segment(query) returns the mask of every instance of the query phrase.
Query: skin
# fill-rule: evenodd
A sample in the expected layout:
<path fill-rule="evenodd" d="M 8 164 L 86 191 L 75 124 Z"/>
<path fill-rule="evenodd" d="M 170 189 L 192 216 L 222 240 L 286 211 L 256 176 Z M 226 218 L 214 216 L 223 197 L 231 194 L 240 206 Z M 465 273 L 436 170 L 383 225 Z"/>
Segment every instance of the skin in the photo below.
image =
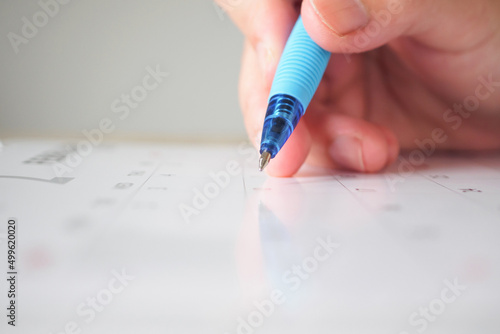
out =
<path fill-rule="evenodd" d="M 434 143 L 440 150 L 492 150 L 500 148 L 500 0 L 339 0 L 218 0 L 219 5 L 224 8 L 246 37 L 240 79 L 240 102 L 250 140 L 258 146 L 269 93 L 278 62 L 292 28 L 300 12 L 306 29 L 314 41 L 333 54 L 323 79 L 305 115 L 286 144 L 267 168 L 269 175 L 285 177 L 294 175 L 304 162 L 331 168 L 349 169 L 361 172 L 377 172 L 395 161 L 401 149 L 416 149 L 418 140 L 432 139 L 434 129 L 443 129 L 446 140 Z M 482 97 L 478 105 L 457 109 L 477 93 Z M 488 89 L 478 81 L 479 77 L 491 82 Z M 383 20 L 376 14 L 382 11 L 391 15 Z"/>

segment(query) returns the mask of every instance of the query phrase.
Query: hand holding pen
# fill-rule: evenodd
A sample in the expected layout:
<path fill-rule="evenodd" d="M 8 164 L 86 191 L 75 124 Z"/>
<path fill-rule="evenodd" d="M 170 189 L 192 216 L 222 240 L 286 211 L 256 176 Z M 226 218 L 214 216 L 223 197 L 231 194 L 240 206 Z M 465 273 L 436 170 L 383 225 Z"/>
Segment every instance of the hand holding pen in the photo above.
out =
<path fill-rule="evenodd" d="M 302 2 L 287 0 L 240 0 L 232 3 L 228 13 L 246 36 L 240 84 L 240 99 L 248 133 L 252 142 L 259 146 L 273 81 L 283 50 L 300 13 L 305 29 L 313 41 L 332 54 L 323 77 L 307 109 L 291 135 L 266 169 L 269 174 L 277 176 L 292 176 L 306 160 L 312 164 L 333 168 L 345 168 L 363 172 L 376 172 L 396 160 L 400 148 L 421 150 L 426 155 L 438 149 L 500 149 L 500 2 L 493 0 L 465 0 L 460 2 L 448 0 L 423 1 L 411 0 L 306 0 Z M 227 0 L 218 0 L 224 9 Z"/>

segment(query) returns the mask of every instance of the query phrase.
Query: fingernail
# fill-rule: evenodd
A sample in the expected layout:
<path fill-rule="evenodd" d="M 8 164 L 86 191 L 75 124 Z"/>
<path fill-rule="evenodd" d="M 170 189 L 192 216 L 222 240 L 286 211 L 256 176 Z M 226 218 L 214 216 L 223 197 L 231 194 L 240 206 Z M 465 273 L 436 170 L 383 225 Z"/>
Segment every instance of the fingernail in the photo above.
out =
<path fill-rule="evenodd" d="M 341 36 L 346 35 L 359 29 L 367 25 L 369 21 L 369 17 L 365 7 L 360 0 L 346 0 L 322 1 L 318 4 L 316 4 L 315 0 L 309 0 L 316 13 L 325 25 L 329 27 L 333 32 Z"/>
<path fill-rule="evenodd" d="M 254 139 L 253 143 L 256 148 L 259 149 L 260 149 L 262 135 L 262 131 L 260 131 Z"/>
<path fill-rule="evenodd" d="M 330 155 L 335 162 L 342 167 L 359 171 L 365 171 L 365 167 L 362 154 L 362 145 L 361 140 L 353 136 L 341 135 L 335 139 L 331 146 L 329 151 Z"/>
<path fill-rule="evenodd" d="M 260 42 L 256 47 L 256 50 L 259 64 L 266 77 L 268 76 L 272 66 L 274 60 L 273 55 L 273 54 L 270 48 L 266 46 L 264 42 Z"/>

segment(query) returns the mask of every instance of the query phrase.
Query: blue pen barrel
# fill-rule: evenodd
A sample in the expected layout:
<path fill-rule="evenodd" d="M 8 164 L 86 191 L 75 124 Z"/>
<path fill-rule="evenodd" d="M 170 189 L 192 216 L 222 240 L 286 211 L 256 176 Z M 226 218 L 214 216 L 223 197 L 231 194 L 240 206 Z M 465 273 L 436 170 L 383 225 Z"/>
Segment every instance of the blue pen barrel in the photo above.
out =
<path fill-rule="evenodd" d="M 270 153 L 273 159 L 278 152 L 290 136 L 305 111 L 300 102 L 295 98 L 289 95 L 283 94 L 277 94 L 270 99 L 264 123 L 260 154 L 265 151 Z"/>
<path fill-rule="evenodd" d="M 263 129 L 260 152 L 268 151 L 273 159 L 295 128 L 299 120 L 305 112 L 322 78 L 330 57 L 330 53 L 320 47 L 310 38 L 303 25 L 301 16 L 299 17 L 292 31 L 280 60 L 270 93 L 269 102 Z"/>

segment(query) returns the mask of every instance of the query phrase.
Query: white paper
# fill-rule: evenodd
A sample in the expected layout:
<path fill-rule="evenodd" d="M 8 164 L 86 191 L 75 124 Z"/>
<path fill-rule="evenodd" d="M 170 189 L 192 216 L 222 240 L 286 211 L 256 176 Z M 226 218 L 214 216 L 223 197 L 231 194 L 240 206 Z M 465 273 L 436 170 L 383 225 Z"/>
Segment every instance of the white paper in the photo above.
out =
<path fill-rule="evenodd" d="M 7 223 L 10 217 L 17 220 L 16 242 L 16 328 L 8 325 L 9 284 L 1 279 L 2 333 L 373 333 L 405 334 L 422 333 L 499 333 L 500 325 L 500 155 L 433 155 L 418 163 L 405 156 L 383 173 L 366 175 L 305 166 L 295 178 L 270 178 L 257 171 L 257 153 L 248 145 L 206 145 L 117 143 L 86 146 L 80 142 L 4 140 L 0 158 L 0 267 L 7 276 Z"/>

